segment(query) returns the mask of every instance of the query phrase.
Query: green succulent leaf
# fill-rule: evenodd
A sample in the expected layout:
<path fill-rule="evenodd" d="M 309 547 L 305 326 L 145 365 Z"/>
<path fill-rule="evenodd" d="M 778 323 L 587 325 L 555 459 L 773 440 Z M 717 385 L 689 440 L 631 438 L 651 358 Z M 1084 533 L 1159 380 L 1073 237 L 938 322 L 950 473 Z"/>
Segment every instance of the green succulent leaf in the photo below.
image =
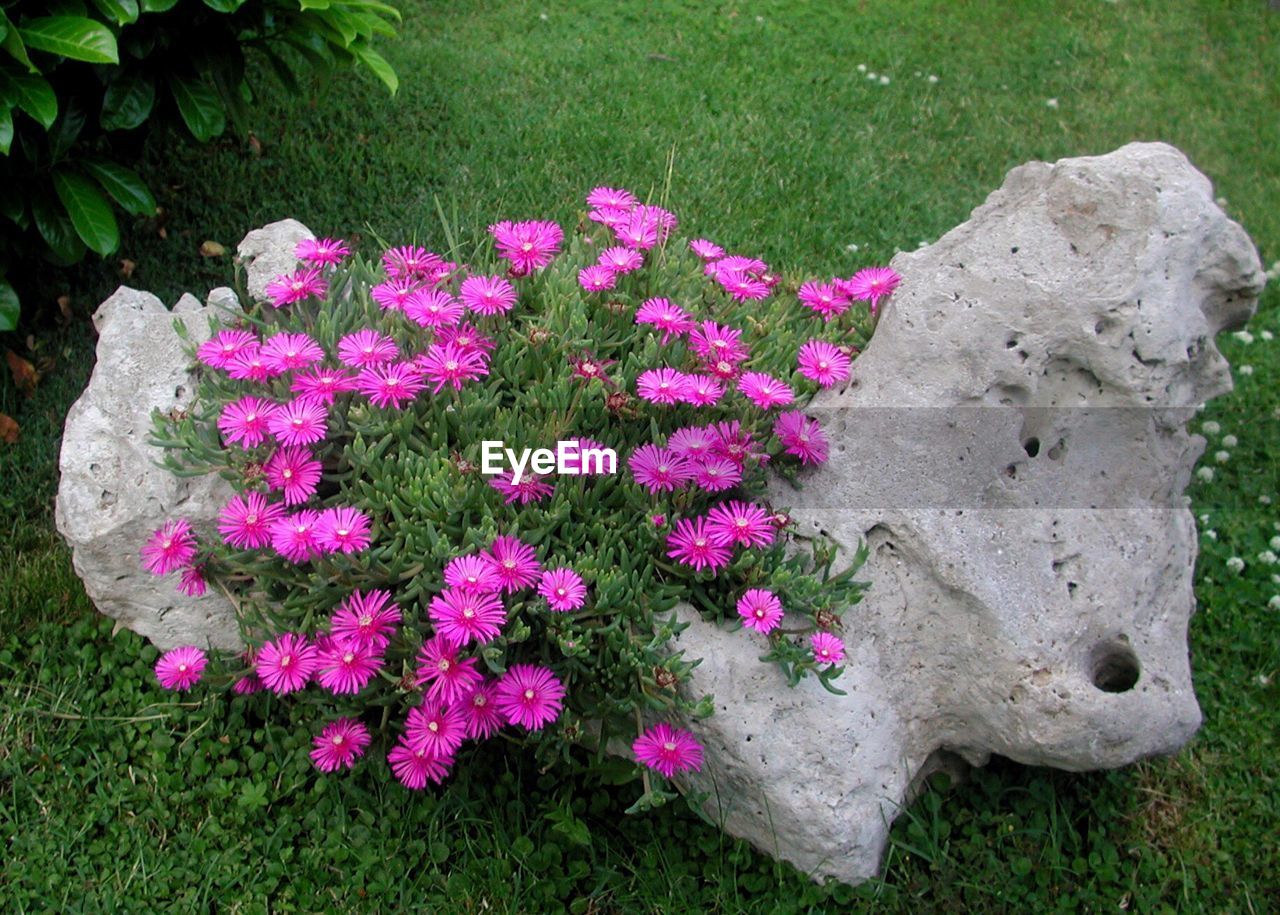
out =
<path fill-rule="evenodd" d="M 105 25 L 87 17 L 69 16 L 48 16 L 23 21 L 19 29 L 23 41 L 27 47 L 47 52 L 71 59 L 94 63 L 119 63 L 118 49 L 115 36 Z"/>
<path fill-rule="evenodd" d="M 153 110 L 155 99 L 155 83 L 151 78 L 138 73 L 123 71 L 109 84 L 104 95 L 100 124 L 104 130 L 128 130 L 136 128 L 145 122 Z"/>
<path fill-rule="evenodd" d="M 222 102 L 215 90 L 205 82 L 197 78 L 181 77 L 174 79 L 171 85 L 171 91 L 184 121 L 191 132 L 199 141 L 206 142 L 225 131 L 225 113 Z"/>
<path fill-rule="evenodd" d="M 103 256 L 110 255 L 119 245 L 119 231 L 110 203 L 93 182 L 82 173 L 60 169 L 52 174 L 55 192 L 62 203 L 78 235 L 88 248 Z"/>
<path fill-rule="evenodd" d="M 107 159 L 95 157 L 83 161 L 81 165 L 99 184 L 122 209 L 134 215 L 143 216 L 155 215 L 156 202 L 148 187 L 136 172 Z"/>

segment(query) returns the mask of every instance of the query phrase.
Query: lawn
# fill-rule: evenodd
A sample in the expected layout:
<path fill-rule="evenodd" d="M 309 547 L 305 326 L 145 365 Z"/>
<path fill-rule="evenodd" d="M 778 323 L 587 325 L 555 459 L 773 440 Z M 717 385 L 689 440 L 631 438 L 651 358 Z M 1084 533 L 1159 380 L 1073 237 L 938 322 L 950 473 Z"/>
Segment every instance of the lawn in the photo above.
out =
<path fill-rule="evenodd" d="M 622 817 L 633 789 L 599 786 L 587 776 L 537 772 L 519 757 L 489 753 L 461 772 L 449 792 L 411 797 L 376 767 L 342 783 L 316 775 L 296 749 L 310 740 L 306 728 L 264 724 L 254 705 L 212 697 L 178 704 L 150 676 L 156 651 L 93 613 L 51 523 L 61 419 L 89 377 L 93 342 L 86 316 L 119 280 L 112 262 L 66 273 L 75 321 L 2 341 L 48 370 L 29 399 L 0 379 L 0 411 L 19 421 L 23 438 L 0 455 L 0 834 L 5 850 L 0 879 L 10 909 L 392 910 L 409 904 L 435 911 L 823 911 L 851 903 L 887 911 L 1269 910 L 1280 906 L 1280 863 L 1273 851 L 1280 804 L 1274 761 L 1280 751 L 1280 566 L 1267 563 L 1280 527 L 1280 474 L 1272 448 L 1280 423 L 1280 295 L 1269 288 L 1248 336 L 1218 341 L 1237 370 L 1237 391 L 1208 407 L 1199 425 L 1216 424 L 1193 497 L 1203 536 L 1190 643 L 1205 727 L 1182 754 L 1109 773 L 1070 775 L 997 761 L 960 786 L 935 786 L 898 820 L 882 878 L 857 888 L 823 887 L 721 835 L 678 804 L 640 817 Z M 581 196 L 599 182 L 664 194 L 685 228 L 799 275 L 842 275 L 938 237 L 965 217 L 1019 162 L 1105 152 L 1133 139 L 1172 141 L 1203 170 L 1270 263 L 1280 257 L 1280 16 L 1260 0 L 774 3 L 406 3 L 402 38 L 384 45 L 403 87 L 393 101 L 371 80 L 347 73 L 312 82 L 302 98 L 271 90 L 256 105 L 252 133 L 201 147 L 156 130 L 139 154 L 165 214 L 131 225 L 119 256 L 136 264 L 129 282 L 169 300 L 230 281 L 230 258 L 200 256 L 206 239 L 232 247 L 249 228 L 290 215 L 325 233 L 445 246 L 440 220 L 472 229 L 503 218 L 575 219 Z"/>

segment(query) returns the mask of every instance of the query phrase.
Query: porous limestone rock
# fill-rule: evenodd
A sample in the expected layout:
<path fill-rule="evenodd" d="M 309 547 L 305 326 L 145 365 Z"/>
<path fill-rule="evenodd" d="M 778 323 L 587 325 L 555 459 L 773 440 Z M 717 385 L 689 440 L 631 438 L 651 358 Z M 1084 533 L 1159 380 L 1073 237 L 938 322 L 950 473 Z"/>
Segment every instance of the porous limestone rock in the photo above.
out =
<path fill-rule="evenodd" d="M 299 265 L 294 253 L 298 242 L 316 237 L 305 225 L 294 219 L 284 219 L 267 225 L 248 233 L 237 247 L 237 260 L 244 266 L 246 273 L 246 288 L 251 298 L 256 301 L 265 300 L 265 287 L 279 275 L 291 272 Z"/>
<path fill-rule="evenodd" d="M 173 323 L 180 320 L 196 344 L 209 337 L 209 319 L 240 308 L 232 289 L 214 289 L 205 305 L 185 294 L 171 311 L 154 295 L 122 286 L 96 310 L 93 319 L 99 335 L 96 364 L 88 387 L 68 412 L 60 457 L 61 476 L 56 505 L 56 526 L 72 547 L 73 565 L 97 609 L 164 648 L 185 644 L 230 648 L 240 646 L 236 617 L 228 599 L 212 590 L 199 598 L 187 598 L 176 591 L 177 574 L 157 579 L 141 568 L 139 551 L 151 533 L 168 518 L 185 517 L 198 526 L 209 524 L 232 494 L 229 484 L 216 475 L 180 479 L 156 464 L 163 452 L 147 442 L 153 427 L 152 412 L 186 409 L 196 393 L 189 360 Z"/>
<path fill-rule="evenodd" d="M 707 813 L 730 832 L 818 877 L 855 882 L 875 874 L 894 818 L 930 771 L 959 758 L 981 766 L 993 752 L 1021 762 L 1077 770 L 1114 767 L 1183 747 L 1200 725 L 1186 647 L 1197 536 L 1183 491 L 1205 442 L 1184 429 L 1199 404 L 1232 388 L 1229 367 L 1213 343 L 1216 332 L 1243 324 L 1253 312 L 1264 278 L 1251 240 L 1216 206 L 1209 182 L 1174 148 L 1161 144 L 1132 144 L 1108 155 L 1022 165 L 964 223 L 931 246 L 893 259 L 903 280 L 846 385 L 820 394 L 807 411 L 822 421 L 831 442 L 830 462 L 802 476 L 802 489 L 779 480 L 770 488 L 773 505 L 788 508 L 801 531 L 825 531 L 849 554 L 864 540 L 871 554 L 861 576 L 873 586 L 843 620 L 849 660 L 833 697 L 811 678 L 791 690 L 774 667 L 757 662 L 764 641 L 755 634 L 702 621 L 686 608 L 680 646 L 703 661 L 683 687 L 690 695 L 715 694 L 717 714 L 693 725 L 706 747 L 705 767 L 688 784 L 709 794 Z"/>

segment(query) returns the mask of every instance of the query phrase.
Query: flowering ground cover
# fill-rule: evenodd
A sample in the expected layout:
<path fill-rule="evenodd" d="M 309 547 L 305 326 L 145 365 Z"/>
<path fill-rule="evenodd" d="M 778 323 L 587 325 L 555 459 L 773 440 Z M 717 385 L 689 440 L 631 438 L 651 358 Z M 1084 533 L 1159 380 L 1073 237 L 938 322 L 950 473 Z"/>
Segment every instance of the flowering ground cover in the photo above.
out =
<path fill-rule="evenodd" d="M 638 795 L 608 766 L 566 775 L 493 745 L 443 793 L 408 794 L 391 774 L 342 787 L 311 765 L 313 728 L 254 717 L 245 703 L 166 693 L 154 680 L 158 653 L 94 615 L 52 530 L 51 505 L 62 416 L 86 381 L 93 348 L 85 323 L 3 343 L 46 370 L 29 399 L 4 377 L 0 409 L 21 424 L 19 443 L 0 447 L 0 757 L 0 821 L 6 901 L 17 911 L 98 901 L 100 907 L 166 905 L 301 909 L 389 909 L 411 901 L 448 911 L 819 911 L 854 901 L 897 912 L 950 906 L 976 910 L 1267 910 L 1280 892 L 1274 840 L 1280 660 L 1274 559 L 1280 498 L 1273 448 L 1280 416 L 1277 292 L 1268 290 L 1247 336 L 1219 341 L 1236 369 L 1237 390 L 1202 414 L 1210 445 L 1192 494 L 1203 535 L 1191 648 L 1205 727 L 1184 753 L 1112 773 L 1072 775 L 996 762 L 957 788 L 929 790 L 896 824 L 883 878 L 857 889 L 817 887 L 673 804 L 635 818 L 620 814 Z M 374 233 L 450 250 L 444 230 L 520 212 L 571 221 L 581 192 L 603 180 L 677 203 L 688 230 L 810 276 L 843 276 L 946 232 L 1020 161 L 1106 151 L 1134 138 L 1173 141 L 1209 176 L 1270 263 L 1280 257 L 1280 16 L 1261 3 L 1078 2 L 1004 7 L 916 2 L 840 10 L 783 1 L 750 5 L 407 5 L 403 39 L 384 48 L 402 76 L 394 103 L 355 78 L 334 78 L 301 102 L 271 101 L 255 116 L 254 140 L 185 149 L 153 135 L 141 153 L 166 217 L 133 225 L 121 253 L 133 263 L 131 282 L 168 298 L 227 282 L 228 260 L 198 253 L 206 239 L 231 246 L 248 227 L 293 214 L 321 232 L 362 229 L 357 248 L 375 254 Z M 119 278 L 107 272 L 74 277 L 74 307 L 88 310 Z"/>

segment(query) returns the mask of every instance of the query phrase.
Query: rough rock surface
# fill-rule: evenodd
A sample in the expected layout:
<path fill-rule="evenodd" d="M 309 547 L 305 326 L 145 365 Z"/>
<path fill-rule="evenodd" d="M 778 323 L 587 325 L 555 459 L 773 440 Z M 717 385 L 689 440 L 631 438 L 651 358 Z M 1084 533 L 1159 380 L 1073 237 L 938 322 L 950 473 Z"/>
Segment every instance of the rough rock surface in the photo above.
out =
<path fill-rule="evenodd" d="M 1247 234 L 1216 207 L 1209 182 L 1177 150 L 1162 144 L 1132 144 L 1108 155 L 1023 165 L 963 224 L 930 247 L 894 258 L 904 279 L 846 387 L 825 392 L 808 411 L 822 419 L 832 445 L 830 462 L 808 475 L 801 490 L 777 481 L 770 495 L 806 530 L 823 529 L 849 552 L 865 539 L 871 555 L 861 576 L 873 587 L 844 620 L 849 663 L 838 683 L 848 695 L 833 697 L 811 680 L 790 691 L 774 669 L 757 662 L 762 639 L 705 623 L 690 614 L 680 645 L 703 659 L 686 688 L 718 697 L 716 715 L 695 725 L 707 749 L 705 769 L 691 784 L 710 793 L 708 814 L 732 833 L 816 876 L 855 882 L 876 873 L 892 821 L 928 772 L 958 757 L 980 766 L 993 752 L 1025 763 L 1079 770 L 1114 767 L 1180 748 L 1202 720 L 1191 683 L 1187 643 L 1196 543 L 1194 522 L 1182 493 L 1205 442 L 1184 429 L 1196 406 L 1231 389 L 1230 369 L 1214 345 L 1214 334 L 1249 319 L 1264 278 Z"/>
<path fill-rule="evenodd" d="M 173 322 L 180 319 L 193 342 L 201 342 L 209 336 L 209 318 L 240 307 L 232 290 L 215 288 L 205 306 L 186 294 L 171 311 L 154 295 L 121 286 L 93 315 L 98 334 L 97 360 L 89 385 L 67 414 L 60 458 L 61 477 L 56 505 L 56 525 L 73 549 L 73 565 L 98 609 L 166 649 L 183 643 L 228 648 L 240 645 L 235 614 L 226 598 L 211 591 L 201 598 L 187 598 L 175 590 L 177 574 L 158 579 L 141 568 L 139 551 L 150 533 L 168 518 L 182 515 L 198 525 L 211 521 L 232 494 L 229 485 L 216 475 L 179 479 L 155 463 L 162 451 L 148 443 L 154 408 L 166 412 L 187 407 L 196 393 L 188 359 Z"/>
<path fill-rule="evenodd" d="M 248 233 L 237 247 L 237 259 L 246 269 L 246 287 L 251 299 L 257 301 L 265 299 L 265 288 L 276 276 L 293 271 L 298 263 L 293 252 L 298 242 L 315 237 L 306 226 L 294 219 L 285 219 L 267 225 Z"/>

